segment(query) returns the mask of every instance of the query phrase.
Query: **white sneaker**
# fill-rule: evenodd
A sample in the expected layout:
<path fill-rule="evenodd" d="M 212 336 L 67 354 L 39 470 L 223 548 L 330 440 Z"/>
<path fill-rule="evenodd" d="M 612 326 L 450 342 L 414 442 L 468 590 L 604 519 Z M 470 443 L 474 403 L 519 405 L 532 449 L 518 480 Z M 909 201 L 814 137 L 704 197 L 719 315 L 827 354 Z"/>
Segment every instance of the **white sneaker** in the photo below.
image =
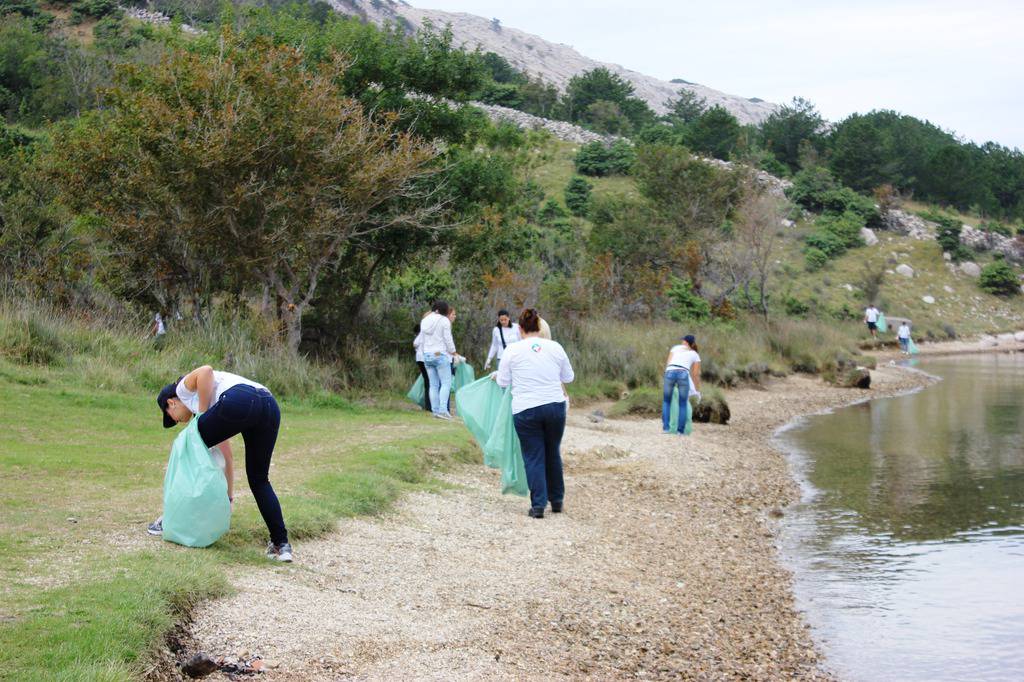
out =
<path fill-rule="evenodd" d="M 162 515 L 153 522 L 147 526 L 147 533 L 151 535 L 158 536 L 162 536 Z"/>
<path fill-rule="evenodd" d="M 433 416 L 436 418 L 448 421 L 452 420 L 452 416 L 448 414 L 440 413 L 433 413 Z"/>
<path fill-rule="evenodd" d="M 279 545 L 275 545 L 273 542 L 269 542 L 266 553 L 268 559 L 276 561 L 285 562 L 289 563 L 293 561 L 292 549 L 289 543 L 283 543 Z"/>

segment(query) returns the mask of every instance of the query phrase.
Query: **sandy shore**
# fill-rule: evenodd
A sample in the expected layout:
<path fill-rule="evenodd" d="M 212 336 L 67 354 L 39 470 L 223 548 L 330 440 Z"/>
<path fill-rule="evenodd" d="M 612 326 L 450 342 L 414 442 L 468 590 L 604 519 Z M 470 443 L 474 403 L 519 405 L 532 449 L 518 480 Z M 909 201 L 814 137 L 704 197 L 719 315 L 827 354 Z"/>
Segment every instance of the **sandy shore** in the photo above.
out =
<path fill-rule="evenodd" d="M 572 414 L 565 441 L 566 512 L 530 520 L 523 498 L 499 495 L 497 473 L 470 465 L 449 476 L 451 492 L 411 494 L 386 518 L 346 521 L 329 538 L 297 546 L 297 564 L 281 569 L 255 569 L 233 576 L 237 594 L 203 607 L 190 628 L 197 647 L 216 656 L 262 656 L 268 663 L 267 680 L 398 679 L 549 679 L 553 677 L 603 679 L 829 679 L 793 601 L 790 575 L 777 563 L 776 532 L 779 518 L 798 492 L 783 455 L 770 444 L 773 432 L 793 418 L 862 399 L 901 392 L 928 382 L 927 376 L 884 365 L 874 372 L 871 391 L 835 389 L 809 377 L 792 377 L 763 388 L 745 388 L 728 392 L 734 422 L 728 426 L 698 425 L 691 437 L 663 436 L 656 420 L 590 421 L 583 410 Z"/>

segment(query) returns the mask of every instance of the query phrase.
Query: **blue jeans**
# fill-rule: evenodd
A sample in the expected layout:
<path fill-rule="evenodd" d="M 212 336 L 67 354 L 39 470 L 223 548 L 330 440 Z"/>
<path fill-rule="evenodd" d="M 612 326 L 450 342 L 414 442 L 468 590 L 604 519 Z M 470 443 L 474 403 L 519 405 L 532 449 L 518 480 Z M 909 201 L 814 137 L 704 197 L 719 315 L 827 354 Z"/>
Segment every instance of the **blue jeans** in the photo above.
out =
<path fill-rule="evenodd" d="M 452 382 L 452 362 L 450 356 L 443 353 L 424 353 L 424 363 L 428 376 L 430 405 L 433 413 L 447 415 Z"/>
<path fill-rule="evenodd" d="M 898 340 L 900 347 L 903 352 L 907 352 L 909 345 L 909 339 L 900 337 Z"/>
<path fill-rule="evenodd" d="M 248 484 L 270 533 L 271 541 L 277 544 L 288 542 L 287 531 L 278 499 L 269 479 L 269 468 L 280 425 L 280 411 L 275 399 L 268 391 L 245 385 L 237 385 L 225 391 L 217 402 L 199 417 L 198 431 L 207 447 L 212 447 L 240 433 L 245 445 L 245 465 Z"/>
<path fill-rule="evenodd" d="M 535 509 L 543 510 L 547 505 L 549 500 L 554 503 L 562 503 L 565 491 L 560 446 L 565 427 L 566 417 L 566 402 L 558 402 L 539 406 L 522 411 L 513 416 L 515 429 L 520 442 L 531 499 L 531 506 Z"/>
<path fill-rule="evenodd" d="M 671 405 L 674 388 L 678 388 L 679 398 L 679 412 L 677 428 L 679 434 L 683 434 L 687 423 L 686 412 L 686 404 L 689 394 L 689 374 L 688 370 L 680 368 L 667 369 L 664 376 L 662 413 L 663 431 L 668 432 L 670 428 Z"/>

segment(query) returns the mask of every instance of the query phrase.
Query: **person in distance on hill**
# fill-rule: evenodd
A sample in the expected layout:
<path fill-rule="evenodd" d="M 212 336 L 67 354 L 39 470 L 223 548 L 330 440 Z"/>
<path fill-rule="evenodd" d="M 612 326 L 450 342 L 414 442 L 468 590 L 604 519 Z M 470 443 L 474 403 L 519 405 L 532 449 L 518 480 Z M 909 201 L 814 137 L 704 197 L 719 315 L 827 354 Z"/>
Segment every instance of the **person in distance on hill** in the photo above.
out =
<path fill-rule="evenodd" d="M 687 335 L 681 338 L 681 342 L 670 349 L 666 362 L 663 385 L 663 400 L 662 411 L 663 433 L 670 434 L 671 405 L 674 388 L 678 390 L 679 415 L 677 421 L 677 435 L 684 435 L 687 422 L 686 407 L 690 392 L 691 379 L 698 396 L 701 384 L 700 369 L 700 360 L 694 335 Z"/>
<path fill-rule="evenodd" d="M 497 322 L 492 331 L 492 341 L 484 366 L 485 370 L 489 369 L 491 364 L 492 359 L 496 358 L 499 362 L 507 345 L 520 341 L 520 331 L 518 323 L 512 321 L 507 310 L 503 309 L 498 312 Z"/>
<path fill-rule="evenodd" d="M 198 432 L 208 448 L 219 444 L 228 462 L 226 475 L 231 477 L 230 448 L 225 446 L 231 437 L 241 434 L 245 445 L 246 474 L 250 489 L 270 533 L 267 556 L 271 560 L 292 562 L 292 551 L 278 498 L 269 480 L 269 469 L 280 426 L 280 410 L 272 394 L 265 386 L 235 374 L 213 370 L 210 366 L 202 366 L 164 387 L 157 396 L 165 428 L 187 423 L 198 413 Z"/>
<path fill-rule="evenodd" d="M 865 317 L 864 319 L 870 333 L 873 338 L 877 338 L 877 324 L 880 312 L 872 302 L 865 311 Z"/>
<path fill-rule="evenodd" d="M 423 338 L 422 347 L 424 362 L 429 378 L 429 398 L 433 416 L 440 419 L 451 420 L 451 415 L 448 408 L 452 382 L 452 361 L 457 354 L 452 334 L 452 324 L 449 318 L 450 308 L 446 301 L 440 300 L 433 305 L 431 313 L 422 320 L 420 325 Z"/>
<path fill-rule="evenodd" d="M 511 386 L 514 425 L 521 447 L 531 499 L 530 517 L 542 519 L 549 500 L 553 513 L 562 512 L 565 492 L 560 446 L 566 422 L 567 400 L 563 385 L 574 381 L 574 371 L 566 354 L 560 343 L 540 337 L 540 318 L 535 309 L 525 309 L 518 320 L 522 338 L 521 342 L 506 347 L 494 378 L 501 387 Z"/>

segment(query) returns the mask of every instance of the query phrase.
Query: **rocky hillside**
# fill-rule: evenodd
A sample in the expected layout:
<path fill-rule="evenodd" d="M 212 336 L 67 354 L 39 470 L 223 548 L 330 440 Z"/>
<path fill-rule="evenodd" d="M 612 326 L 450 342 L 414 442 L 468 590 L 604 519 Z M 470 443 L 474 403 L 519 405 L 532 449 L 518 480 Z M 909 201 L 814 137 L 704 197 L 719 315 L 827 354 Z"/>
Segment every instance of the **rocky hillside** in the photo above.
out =
<path fill-rule="evenodd" d="M 471 14 L 422 9 L 394 0 L 329 0 L 338 12 L 357 15 L 375 23 L 396 22 L 413 30 L 427 20 L 437 26 L 450 25 L 456 42 L 470 48 L 478 47 L 501 55 L 517 68 L 529 74 L 540 77 L 562 89 L 574 75 L 602 66 L 630 81 L 635 87 L 636 95 L 646 100 L 657 113 L 665 113 L 665 101 L 675 97 L 681 88 L 687 89 L 706 99 L 709 104 L 724 106 L 742 123 L 759 123 L 776 109 L 777 105 L 757 99 L 727 94 L 699 84 L 669 82 L 645 75 L 616 64 L 604 63 L 584 56 L 568 45 L 551 42 L 540 37 L 514 28 L 493 24 L 491 19 Z"/>

